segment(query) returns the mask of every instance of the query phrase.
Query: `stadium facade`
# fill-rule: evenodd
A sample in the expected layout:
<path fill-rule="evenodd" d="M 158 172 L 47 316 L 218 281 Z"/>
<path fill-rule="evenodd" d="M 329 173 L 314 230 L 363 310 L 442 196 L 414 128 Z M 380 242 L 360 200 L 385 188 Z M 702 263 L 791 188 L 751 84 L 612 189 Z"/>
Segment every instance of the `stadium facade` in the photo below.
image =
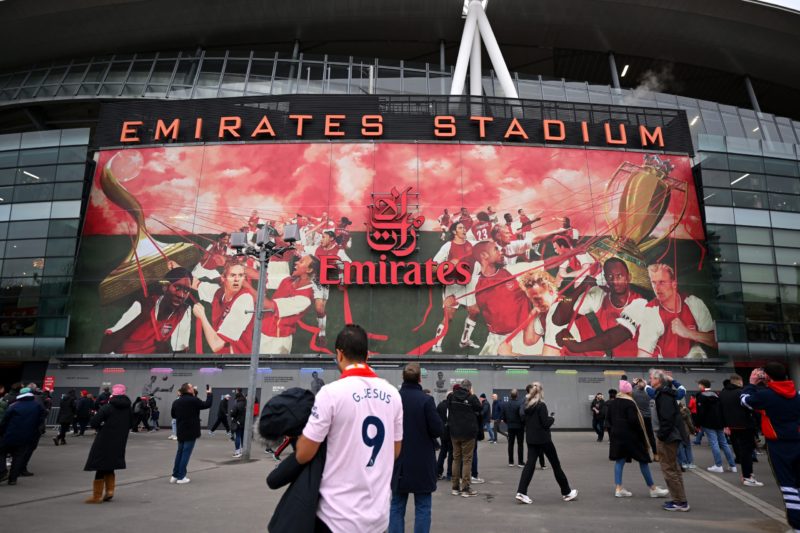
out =
<path fill-rule="evenodd" d="M 798 14 L 788 2 L 541 1 L 493 0 L 482 5 L 496 44 L 476 21 L 485 49 L 463 44 L 470 6 L 462 1 L 344 2 L 225 2 L 102 2 L 30 4 L 0 1 L 0 47 L 13 52 L 0 57 L 0 235 L 2 242 L 0 361 L 4 381 L 45 379 L 56 388 L 94 388 L 115 380 L 162 395 L 179 381 L 194 380 L 228 388 L 245 384 L 248 344 L 218 349 L 226 336 L 203 334 L 201 320 L 182 307 L 186 319 L 153 313 L 157 340 L 113 337 L 131 327 L 168 282 L 167 270 L 182 265 L 212 285 L 228 273 L 210 251 L 221 233 L 296 222 L 307 229 L 306 249 L 314 256 L 324 230 L 332 229 L 349 262 L 331 266 L 330 285 L 337 285 L 353 262 L 364 276 L 347 291 L 320 286 L 288 331 L 285 319 L 264 328 L 260 395 L 336 376 L 321 334 L 351 320 L 365 324 L 374 337 L 375 365 L 395 382 L 403 360 L 422 358 L 426 386 L 439 396 L 461 377 L 470 377 L 482 392 L 503 392 L 536 379 L 549 386 L 566 425 L 585 425 L 589 395 L 658 363 L 689 383 L 708 376 L 718 385 L 734 365 L 742 372 L 767 360 L 782 360 L 800 377 L 800 92 Z M 546 272 L 555 301 L 569 299 L 587 279 L 611 292 L 599 269 L 612 255 L 620 258 L 651 313 L 660 308 L 647 264 L 668 264 L 691 311 L 691 353 L 667 343 L 668 317 L 662 314 L 656 334 L 640 324 L 632 328 L 628 353 L 618 343 L 582 353 L 548 345 L 546 332 L 557 320 L 543 309 L 537 318 L 533 276 L 515 274 L 531 301 L 510 333 L 479 287 L 424 278 L 447 239 L 437 218 L 466 206 L 477 227 L 491 204 L 489 232 L 510 213 L 509 238 L 532 243 L 513 260 Z M 390 226 L 419 242 L 407 253 L 382 241 L 374 213 L 393 188 L 411 195 L 405 214 L 422 216 L 418 226 Z M 615 319 L 599 327 L 577 300 L 567 328 L 590 327 L 571 336 L 578 342 L 616 326 Z M 393 284 L 370 278 L 368 269 L 400 262 Z M 292 271 L 296 260 L 270 268 L 270 295 Z M 456 297 L 456 311 L 442 336 L 442 293 Z M 482 265 L 477 243 L 489 238 L 476 230 L 467 240 L 476 265 Z M 633 194 L 635 183 L 666 189 Z M 540 347 L 528 349 L 519 342 L 527 332 Z M 567 235 L 572 253 L 554 242 Z M 295 342 L 273 343 L 291 330 Z M 407 273 L 421 264 L 420 278 Z"/>

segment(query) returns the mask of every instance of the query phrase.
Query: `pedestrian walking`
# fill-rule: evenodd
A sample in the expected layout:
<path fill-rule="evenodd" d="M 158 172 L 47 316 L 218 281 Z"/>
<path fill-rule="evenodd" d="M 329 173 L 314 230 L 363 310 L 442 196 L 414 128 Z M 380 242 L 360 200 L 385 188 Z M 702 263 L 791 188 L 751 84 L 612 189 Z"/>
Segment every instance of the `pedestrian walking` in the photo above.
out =
<path fill-rule="evenodd" d="M 225 428 L 227 436 L 231 436 L 231 432 L 228 417 L 230 394 L 226 394 L 221 397 L 217 412 L 217 417 L 213 425 L 209 430 L 209 436 L 213 436 L 220 423 Z"/>
<path fill-rule="evenodd" d="M 447 393 L 446 398 L 439 403 L 436 408 L 442 422 L 444 430 L 440 440 L 441 444 L 437 461 L 437 474 L 439 480 L 445 479 L 450 482 L 452 475 L 453 453 L 453 448 L 448 425 L 448 405 L 453 391 Z M 445 461 L 446 463 L 446 476 L 445 473 Z"/>
<path fill-rule="evenodd" d="M 83 436 L 91 418 L 94 401 L 89 397 L 88 392 L 89 391 L 83 390 L 80 397 L 77 401 L 76 408 L 75 422 L 78 429 L 77 436 Z"/>
<path fill-rule="evenodd" d="M 448 423 L 453 448 L 452 495 L 456 496 L 471 497 L 478 494 L 471 486 L 471 469 L 476 439 L 480 426 L 481 408 L 478 398 L 472 393 L 472 382 L 464 378 L 460 385 L 454 386 L 453 392 L 448 401 Z"/>
<path fill-rule="evenodd" d="M 767 451 L 776 480 L 781 489 L 789 525 L 796 531 L 800 530 L 800 430 L 800 396 L 792 380 L 787 378 L 785 366 L 776 362 L 770 362 L 762 369 L 757 369 L 752 372 L 749 381 L 749 385 L 742 390 L 741 397 L 742 406 L 761 412 L 761 427 L 767 443 Z"/>
<path fill-rule="evenodd" d="M 592 427 L 597 435 L 597 442 L 602 442 L 604 435 L 605 405 L 605 401 L 602 393 L 598 392 L 592 401 L 590 407 L 592 415 Z"/>
<path fill-rule="evenodd" d="M 179 397 L 173 403 L 171 409 L 171 415 L 176 421 L 176 433 L 177 447 L 173 470 L 170 483 L 184 484 L 189 483 L 190 479 L 187 475 L 187 467 L 197 439 L 201 437 L 200 417 L 200 411 L 210 408 L 213 402 L 210 385 L 206 385 L 206 401 L 201 401 L 197 396 L 197 389 L 193 387 L 191 383 L 183 383 L 179 390 Z"/>
<path fill-rule="evenodd" d="M 624 465 L 634 460 L 638 462 L 641 473 L 649 489 L 649 496 L 655 498 L 665 497 L 669 495 L 669 491 L 655 485 L 649 466 L 652 461 L 652 452 L 647 435 L 647 430 L 644 419 L 638 407 L 638 403 L 632 398 L 633 387 L 627 380 L 620 380 L 617 398 L 609 407 L 606 414 L 606 422 L 609 428 L 610 445 L 609 450 L 609 459 L 614 462 L 615 497 L 621 498 L 633 496 L 631 492 L 625 489 L 622 482 Z"/>
<path fill-rule="evenodd" d="M 651 452 L 655 455 L 657 461 L 657 455 L 656 451 L 657 447 L 652 423 L 651 402 L 652 400 L 646 390 L 647 383 L 642 378 L 636 378 L 633 383 L 633 388 L 631 396 L 636 403 L 645 425 L 646 433 Z"/>
<path fill-rule="evenodd" d="M 242 458 L 242 447 L 244 436 L 244 431 L 246 415 L 247 402 L 243 392 L 237 390 L 229 415 L 231 427 L 231 431 L 233 435 L 235 450 L 232 458 Z"/>
<path fill-rule="evenodd" d="M 525 435 L 528 448 L 528 459 L 524 466 L 519 483 L 516 498 L 520 503 L 531 504 L 532 500 L 527 494 L 530 483 L 534 475 L 537 459 L 541 453 L 547 456 L 555 478 L 560 488 L 563 501 L 572 501 L 577 497 L 578 491 L 571 488 L 565 474 L 562 469 L 556 449 L 552 441 L 550 429 L 554 422 L 554 413 L 548 414 L 547 407 L 543 400 L 543 388 L 539 382 L 533 382 L 522 407 L 522 413 L 524 417 Z"/>
<path fill-rule="evenodd" d="M 0 482 L 7 480 L 9 485 L 16 485 L 17 479 L 23 470 L 26 453 L 40 437 L 39 429 L 46 415 L 46 410 L 35 400 L 32 389 L 25 387 L 20 390 L 13 403 L 8 406 L 0 423 Z M 9 454 L 12 460 L 9 472 L 6 463 L 6 458 Z"/>
<path fill-rule="evenodd" d="M 400 389 L 403 411 L 403 446 L 394 468 L 390 517 L 388 533 L 403 533 L 405 529 L 405 515 L 409 495 L 414 494 L 415 515 L 413 533 L 430 533 L 432 514 L 432 494 L 436 489 L 437 481 L 436 468 L 435 439 L 443 435 L 443 425 L 432 397 L 423 393 L 421 385 L 421 369 L 419 363 L 410 363 L 403 369 L 403 383 Z"/>
<path fill-rule="evenodd" d="M 395 461 L 400 455 L 403 436 L 403 414 L 402 403 L 397 389 L 380 377 L 366 364 L 369 346 L 366 330 L 350 323 L 338 335 L 335 342 L 336 363 L 342 372 L 340 379 L 321 387 L 314 400 L 313 412 L 297 442 L 295 457 L 299 464 L 308 464 L 314 459 L 324 441 L 326 446 L 324 470 L 319 488 L 319 502 L 316 519 L 316 531 L 325 532 L 372 533 L 385 531 L 389 523 L 391 495 L 391 480 Z"/>
<path fill-rule="evenodd" d="M 682 440 L 679 444 L 678 451 L 678 459 L 682 472 L 696 468 L 694 462 L 692 446 L 692 436 L 696 435 L 697 431 L 693 421 L 692 413 L 686 405 L 683 399 L 679 401 L 679 407 L 687 438 Z"/>
<path fill-rule="evenodd" d="M 732 472 L 738 472 L 733 454 L 728 444 L 724 429 L 724 425 L 719 396 L 711 388 L 710 380 L 702 379 L 698 381 L 700 392 L 696 395 L 697 407 L 697 419 L 707 435 L 715 464 L 706 469 L 711 472 L 720 473 L 724 472 L 721 451 L 723 452 L 728 463 L 728 469 Z"/>
<path fill-rule="evenodd" d="M 127 443 L 133 416 L 131 409 L 131 401 L 126 395 L 126 387 L 121 384 L 117 384 L 112 387 L 112 394 L 107 401 L 90 420 L 90 426 L 97 431 L 90 450 L 84 470 L 95 472 L 91 497 L 84 502 L 93 504 L 111 501 L 114 495 L 116 482 L 115 471 L 126 468 L 125 456 Z"/>
<path fill-rule="evenodd" d="M 492 423 L 491 414 L 491 406 L 487 399 L 486 393 L 482 393 L 479 397 L 482 409 L 482 424 L 484 432 L 488 433 L 488 442 L 496 442 L 496 434 Z"/>
<path fill-rule="evenodd" d="M 53 438 L 55 446 L 62 445 L 66 445 L 66 441 L 65 437 L 68 430 L 69 430 L 75 419 L 77 406 L 76 403 L 76 390 L 70 389 L 67 394 L 63 396 L 59 405 L 60 409 L 58 415 L 57 421 L 59 425 L 59 431 L 57 436 Z"/>
<path fill-rule="evenodd" d="M 723 422 L 723 425 L 729 433 L 736 461 L 742 466 L 741 479 L 743 486 L 754 487 L 764 486 L 761 482 L 757 481 L 753 475 L 753 455 L 755 450 L 756 426 L 752 410 L 742 405 L 741 400 L 741 395 L 743 388 L 743 379 L 737 374 L 733 374 L 724 384 L 723 389 L 719 394 L 719 399 Z"/>
<path fill-rule="evenodd" d="M 660 466 L 672 500 L 667 502 L 663 506 L 663 510 L 686 512 L 690 509 L 685 493 L 682 474 L 677 462 L 677 451 L 679 443 L 689 436 L 683 433 L 683 424 L 676 399 L 677 392 L 673 385 L 673 381 L 661 370 L 652 370 L 650 374 L 650 384 L 653 390 L 658 424 L 658 430 L 656 434 Z"/>
<path fill-rule="evenodd" d="M 510 393 L 510 399 L 503 407 L 503 411 L 502 420 L 507 424 L 508 437 L 508 463 L 509 467 L 514 467 L 514 445 L 517 444 L 517 465 L 522 469 L 525 463 L 524 458 L 523 442 L 524 438 L 524 430 L 520 408 L 523 404 L 522 400 L 518 399 L 518 393 L 517 389 L 512 389 Z"/>
<path fill-rule="evenodd" d="M 151 431 L 160 431 L 159 417 L 160 419 L 160 411 L 155 397 L 150 397 L 148 403 L 149 403 L 150 413 Z"/>
<path fill-rule="evenodd" d="M 491 443 L 496 444 L 498 435 L 502 435 L 507 438 L 508 437 L 507 433 L 503 432 L 501 426 L 501 421 L 504 401 L 498 398 L 498 394 L 492 393 L 492 408 L 491 415 L 494 433 L 494 439 Z"/>

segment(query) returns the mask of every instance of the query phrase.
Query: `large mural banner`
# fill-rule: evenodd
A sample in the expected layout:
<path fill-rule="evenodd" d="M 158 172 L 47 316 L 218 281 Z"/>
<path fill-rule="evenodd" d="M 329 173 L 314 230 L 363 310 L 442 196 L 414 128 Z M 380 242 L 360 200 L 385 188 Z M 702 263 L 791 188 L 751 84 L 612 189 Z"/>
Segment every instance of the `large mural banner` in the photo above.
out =
<path fill-rule="evenodd" d="M 100 151 L 86 216 L 73 293 L 70 351 L 74 353 L 251 353 L 255 328 L 262 355 L 330 353 L 342 324 L 359 323 L 368 330 L 374 355 L 524 357 L 562 357 L 696 359 L 719 358 L 715 333 L 713 290 L 697 196 L 689 157 L 624 151 L 455 143 L 310 142 L 157 147 Z M 231 233 L 244 233 L 252 244 L 263 227 L 277 247 L 292 244 L 294 249 L 270 259 L 262 322 L 254 323 L 259 262 L 230 248 Z M 284 227 L 292 223 L 300 229 L 297 242 L 284 242 Z"/>

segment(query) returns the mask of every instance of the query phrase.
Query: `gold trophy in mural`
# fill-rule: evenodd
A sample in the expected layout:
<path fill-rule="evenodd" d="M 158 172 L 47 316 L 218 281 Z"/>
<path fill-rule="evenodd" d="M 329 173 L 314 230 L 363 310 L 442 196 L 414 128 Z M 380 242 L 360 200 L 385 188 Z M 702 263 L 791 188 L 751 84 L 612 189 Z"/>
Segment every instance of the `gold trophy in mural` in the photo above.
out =
<path fill-rule="evenodd" d="M 645 254 L 671 235 L 683 218 L 688 204 L 687 184 L 668 176 L 674 166 L 656 155 L 645 155 L 643 165 L 638 165 L 627 162 L 622 163 L 614 173 L 606 188 L 605 217 L 608 223 L 611 235 L 604 237 L 590 247 L 588 251 L 595 258 L 602 261 L 614 255 L 623 260 L 628 266 L 632 283 L 650 290 Z M 661 222 L 676 194 L 683 194 L 681 209 L 660 237 L 652 237 L 652 233 Z M 619 198 L 616 217 L 611 216 L 615 198 Z"/>
<path fill-rule="evenodd" d="M 192 244 L 185 242 L 164 243 L 157 240 L 147 231 L 145 217 L 141 204 L 121 183 L 135 179 L 142 169 L 143 161 L 140 153 L 135 150 L 125 150 L 114 155 L 103 168 L 99 181 L 100 187 L 110 201 L 128 213 L 136 224 L 136 229 L 131 238 L 131 249 L 123 260 L 101 283 L 99 288 L 101 304 L 105 305 L 132 293 L 142 290 L 142 282 L 149 283 L 164 276 L 169 270 L 168 261 L 173 261 L 180 265 L 190 265 L 199 259 L 199 252 Z"/>

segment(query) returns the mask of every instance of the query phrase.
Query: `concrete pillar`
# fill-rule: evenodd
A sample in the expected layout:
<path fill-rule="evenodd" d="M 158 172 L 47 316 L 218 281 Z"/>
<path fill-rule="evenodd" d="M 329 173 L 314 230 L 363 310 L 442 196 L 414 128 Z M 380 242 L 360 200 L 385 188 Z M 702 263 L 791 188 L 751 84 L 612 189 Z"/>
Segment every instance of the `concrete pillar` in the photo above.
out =
<path fill-rule="evenodd" d="M 613 86 L 618 92 L 621 88 L 621 87 L 617 68 L 613 52 L 609 52 L 608 56 L 609 60 L 609 65 L 612 81 Z"/>

